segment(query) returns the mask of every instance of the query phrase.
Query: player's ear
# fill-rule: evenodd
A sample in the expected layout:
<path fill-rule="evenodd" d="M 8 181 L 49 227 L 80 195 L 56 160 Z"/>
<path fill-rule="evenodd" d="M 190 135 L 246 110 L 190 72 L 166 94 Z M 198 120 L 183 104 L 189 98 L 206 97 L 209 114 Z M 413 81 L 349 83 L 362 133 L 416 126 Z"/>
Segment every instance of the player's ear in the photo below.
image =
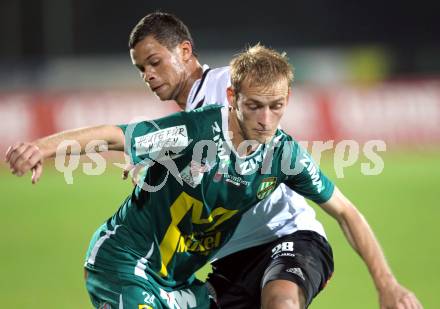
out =
<path fill-rule="evenodd" d="M 229 106 L 236 108 L 235 92 L 233 87 L 231 86 L 230 86 L 226 89 L 227 99 L 229 103 Z"/>
<path fill-rule="evenodd" d="M 186 40 L 179 44 L 179 48 L 180 48 L 183 61 L 188 61 L 191 57 L 193 55 L 192 46 L 190 42 Z"/>

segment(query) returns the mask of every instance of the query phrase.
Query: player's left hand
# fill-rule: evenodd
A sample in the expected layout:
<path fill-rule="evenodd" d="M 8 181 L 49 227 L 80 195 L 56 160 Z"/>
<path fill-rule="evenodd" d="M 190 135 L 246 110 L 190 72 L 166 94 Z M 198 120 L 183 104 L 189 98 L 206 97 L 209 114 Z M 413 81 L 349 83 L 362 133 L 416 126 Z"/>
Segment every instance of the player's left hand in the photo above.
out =
<path fill-rule="evenodd" d="M 417 298 L 414 293 L 405 288 L 396 282 L 392 284 L 388 285 L 379 291 L 380 309 L 423 309 L 423 307 Z"/>

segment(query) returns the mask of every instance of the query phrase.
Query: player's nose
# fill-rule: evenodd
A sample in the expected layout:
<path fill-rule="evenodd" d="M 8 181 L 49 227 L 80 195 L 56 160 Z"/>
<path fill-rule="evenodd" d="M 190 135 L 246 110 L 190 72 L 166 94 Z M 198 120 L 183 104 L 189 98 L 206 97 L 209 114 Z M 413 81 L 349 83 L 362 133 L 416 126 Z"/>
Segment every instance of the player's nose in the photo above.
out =
<path fill-rule="evenodd" d="M 142 77 L 145 83 L 147 83 L 147 84 L 151 82 L 155 79 L 156 79 L 156 75 L 154 69 L 148 66 L 145 66 L 144 69 Z"/>
<path fill-rule="evenodd" d="M 269 127 L 270 123 L 271 116 L 270 112 L 270 108 L 266 107 L 262 108 L 261 108 L 259 113 L 258 116 L 258 122 L 262 127 L 262 129 L 266 129 Z"/>
<path fill-rule="evenodd" d="M 151 82 L 155 80 L 155 76 L 154 74 L 145 72 L 143 75 L 143 79 L 145 83 L 149 84 Z"/>

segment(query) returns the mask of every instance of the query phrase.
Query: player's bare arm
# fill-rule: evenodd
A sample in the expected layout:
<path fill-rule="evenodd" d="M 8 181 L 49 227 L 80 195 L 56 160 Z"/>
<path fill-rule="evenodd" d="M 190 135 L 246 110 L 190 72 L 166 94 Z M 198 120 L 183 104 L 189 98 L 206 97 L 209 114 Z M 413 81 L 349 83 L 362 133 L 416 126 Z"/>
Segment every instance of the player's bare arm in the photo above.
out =
<path fill-rule="evenodd" d="M 382 250 L 369 225 L 363 216 L 359 211 L 341 192 L 338 188 L 335 188 L 333 195 L 327 202 L 320 205 L 324 210 L 338 221 L 347 239 L 356 252 L 361 256 L 368 268 L 378 292 L 381 309 L 394 308 L 410 309 L 415 308 L 423 308 L 413 293 L 400 285 L 394 276 L 386 260 Z"/>
<path fill-rule="evenodd" d="M 92 141 L 98 141 L 95 148 L 98 152 L 101 144 L 106 144 L 109 150 L 124 151 L 124 135 L 122 131 L 119 127 L 111 125 L 102 125 L 100 126 L 83 128 L 60 132 L 31 142 L 19 142 L 8 148 L 5 159 L 14 175 L 21 176 L 32 170 L 32 183 L 36 183 L 41 176 L 42 172 L 42 164 L 44 160 L 55 156 L 58 147 L 61 142 L 68 140 L 73 140 L 79 143 L 80 147 L 80 152 L 74 153 L 71 148 L 66 150 L 67 155 L 80 155 L 85 153 L 86 145 Z"/>

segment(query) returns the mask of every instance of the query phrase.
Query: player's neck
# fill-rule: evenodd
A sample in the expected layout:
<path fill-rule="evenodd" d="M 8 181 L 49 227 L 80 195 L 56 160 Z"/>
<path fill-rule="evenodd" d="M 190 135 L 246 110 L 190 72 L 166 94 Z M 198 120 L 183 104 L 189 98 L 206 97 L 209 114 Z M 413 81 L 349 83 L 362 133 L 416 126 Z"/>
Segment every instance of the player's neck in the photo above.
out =
<path fill-rule="evenodd" d="M 188 71 L 187 77 L 183 83 L 183 85 L 182 89 L 175 100 L 178 106 L 183 110 L 185 110 L 189 94 L 192 87 L 195 82 L 196 81 L 202 77 L 203 73 L 203 69 L 195 56 L 193 60 L 192 58 L 187 65 L 187 73 Z"/>

